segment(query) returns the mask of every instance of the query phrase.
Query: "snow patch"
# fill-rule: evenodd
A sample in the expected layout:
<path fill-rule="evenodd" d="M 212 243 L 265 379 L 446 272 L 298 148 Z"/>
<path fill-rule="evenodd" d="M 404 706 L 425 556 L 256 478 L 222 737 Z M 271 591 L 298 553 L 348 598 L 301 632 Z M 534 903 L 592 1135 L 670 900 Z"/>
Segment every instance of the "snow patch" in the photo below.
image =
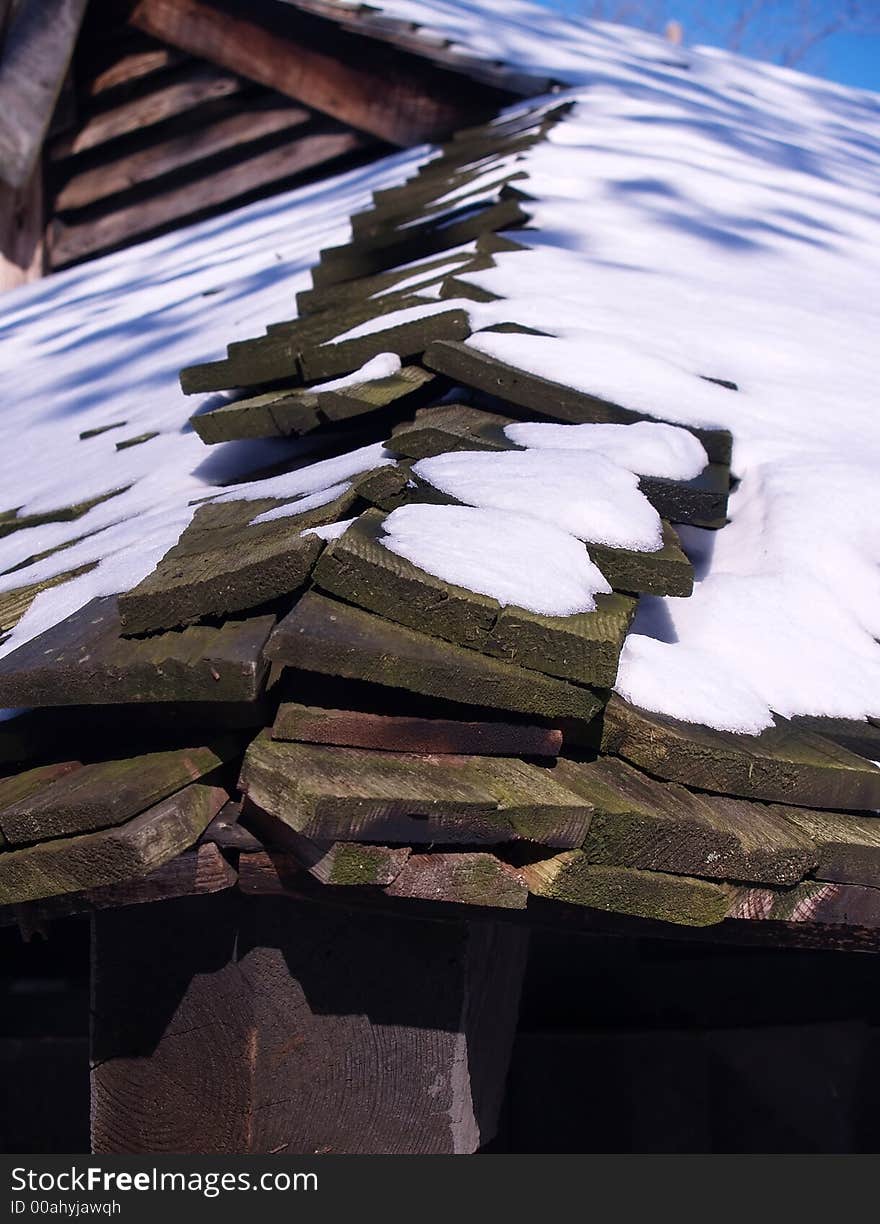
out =
<path fill-rule="evenodd" d="M 639 551 L 656 551 L 662 547 L 662 526 L 658 514 L 639 489 L 637 476 L 601 455 L 590 451 L 551 451 L 532 450 L 503 452 L 461 451 L 423 459 L 412 466 L 413 473 L 446 494 L 470 505 L 511 511 L 547 522 L 587 542 Z"/>
<path fill-rule="evenodd" d="M 384 519 L 385 535 L 380 542 L 391 551 L 444 581 L 493 598 L 502 605 L 513 605 L 537 613 L 552 616 L 566 616 L 595 609 L 595 594 L 611 592 L 608 582 L 590 559 L 584 544 L 560 528 L 521 514 L 498 509 L 412 504 L 397 508 Z"/>

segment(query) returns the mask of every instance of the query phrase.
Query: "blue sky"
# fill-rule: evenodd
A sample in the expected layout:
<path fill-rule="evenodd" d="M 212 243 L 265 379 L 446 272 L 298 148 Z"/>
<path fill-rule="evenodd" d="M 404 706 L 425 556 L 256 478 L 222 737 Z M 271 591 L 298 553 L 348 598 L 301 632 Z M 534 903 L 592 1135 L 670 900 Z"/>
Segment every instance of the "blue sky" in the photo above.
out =
<path fill-rule="evenodd" d="M 872 34 L 839 33 L 830 37 L 795 66 L 800 69 L 854 86 L 880 91 L 880 31 Z M 686 40 L 698 42 L 711 42 L 716 41 L 698 29 L 695 13 L 699 10 L 711 12 L 713 25 L 722 26 L 725 14 L 729 15 L 737 6 L 734 0 L 670 0 L 666 8 L 668 18 L 675 18 L 684 25 Z M 588 6 L 579 4 L 577 0 L 539 0 L 548 7 L 572 14 L 582 11 Z M 783 21 L 786 12 L 793 15 L 798 5 L 796 0 L 781 0 L 778 6 Z M 821 14 L 823 10 L 833 11 L 837 7 L 833 0 L 824 5 L 821 1 L 813 6 Z M 880 0 L 867 0 L 866 7 L 873 3 L 880 8 Z M 753 53 L 747 45 L 744 49 L 744 53 Z"/>

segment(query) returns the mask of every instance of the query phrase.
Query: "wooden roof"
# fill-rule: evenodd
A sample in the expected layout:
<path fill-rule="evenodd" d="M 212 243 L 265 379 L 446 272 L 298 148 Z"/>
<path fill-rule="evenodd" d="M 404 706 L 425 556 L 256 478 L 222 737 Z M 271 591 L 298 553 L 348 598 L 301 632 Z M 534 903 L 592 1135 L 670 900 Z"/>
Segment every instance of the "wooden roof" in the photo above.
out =
<path fill-rule="evenodd" d="M 363 472 L 325 504 L 256 524 L 284 498 L 206 502 L 154 572 L 131 590 L 95 602 L 0 661 L 0 704 L 32 710 L 0 725 L 0 914 L 29 923 L 47 915 L 233 886 L 380 907 L 467 907 L 600 928 L 634 919 L 741 936 L 762 924 L 775 938 L 871 943 L 880 919 L 879 727 L 831 720 L 778 724 L 759 736 L 732 735 L 638 710 L 609 691 L 636 603 L 643 592 L 689 594 L 694 574 L 675 532 L 680 524 L 724 527 L 731 439 L 724 430 L 699 430 L 711 463 L 694 481 L 643 479 L 640 488 L 664 518 L 664 546 L 656 554 L 597 547 L 589 551 L 615 588 L 591 613 L 544 617 L 444 582 L 381 546 L 383 517 L 400 504 L 450 500 L 412 473 L 413 460 L 450 451 L 512 449 L 502 427 L 514 420 L 634 422 L 646 415 L 510 369 L 462 344 L 471 329 L 467 312 L 446 301 L 467 294 L 466 275 L 528 237 L 529 216 L 509 165 L 487 188 L 486 167 L 543 140 L 566 108 L 546 100 L 488 125 L 463 131 L 404 185 L 379 193 L 371 210 L 354 218 L 351 242 L 322 252 L 295 320 L 267 321 L 267 334 L 230 345 L 227 358 L 182 371 L 185 392 L 236 389 L 237 399 L 192 419 L 208 445 L 306 435 L 386 442 L 393 460 Z M 392 351 L 405 362 L 400 374 L 322 392 L 309 386 Z M 8 627 L 37 593 L 24 589 L 4 598 Z M 383 314 L 409 305 L 434 307 L 411 322 L 382 324 Z M 335 539 L 299 532 L 354 519 Z M 373 331 L 334 343 L 355 324 L 373 320 Z"/>

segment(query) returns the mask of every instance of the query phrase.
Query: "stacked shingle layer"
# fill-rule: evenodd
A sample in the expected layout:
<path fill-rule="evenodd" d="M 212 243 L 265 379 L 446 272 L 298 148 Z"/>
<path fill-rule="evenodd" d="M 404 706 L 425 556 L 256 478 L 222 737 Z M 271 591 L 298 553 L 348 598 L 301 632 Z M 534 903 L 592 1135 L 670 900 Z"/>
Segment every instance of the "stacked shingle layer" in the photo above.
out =
<path fill-rule="evenodd" d="M 662 547 L 649 551 L 591 544 L 588 553 L 612 587 L 590 611 L 549 617 L 449 583 L 384 546 L 385 517 L 403 505 L 457 505 L 418 470 L 420 460 L 455 452 L 517 452 L 505 428 L 518 421 L 632 424 L 646 415 L 502 364 L 466 344 L 474 323 L 467 307 L 487 296 L 466 277 L 529 240 L 528 184 L 516 157 L 544 138 L 566 109 L 551 101 L 461 134 L 403 186 L 377 193 L 372 209 L 353 218 L 351 242 L 322 252 L 296 319 L 270 324 L 264 336 L 230 346 L 225 359 L 182 371 L 186 393 L 236 390 L 239 397 L 192 418 L 205 444 L 311 435 L 328 458 L 384 441 L 317 497 L 276 496 L 257 481 L 252 499 L 206 501 L 153 573 L 129 592 L 97 601 L 0 661 L 0 705 L 29 708 L 0 729 L 0 906 L 60 899 L 70 908 L 146 899 L 144 885 L 201 839 L 215 848 L 209 883 L 202 851 L 184 857 L 212 888 L 235 881 L 229 858 L 260 851 L 244 831 L 230 835 L 236 816 L 283 863 L 332 887 L 358 887 L 369 895 L 523 909 L 531 897 L 687 925 L 710 925 L 731 917 L 804 919 L 880 886 L 879 730 L 869 723 L 778 723 L 757 738 L 722 733 L 642 711 L 612 694 L 619 656 L 641 594 L 689 596 L 695 575 L 675 529 L 682 524 L 724 529 L 731 437 L 723 430 L 695 430 L 709 460 L 693 480 L 641 477 L 638 487 L 662 519 Z M 396 354 L 401 368 L 361 380 L 346 378 L 384 354 Z M 1 604 L 7 630 L 37 593 L 22 589 Z M 279 446 L 277 472 L 290 467 L 289 451 Z"/>

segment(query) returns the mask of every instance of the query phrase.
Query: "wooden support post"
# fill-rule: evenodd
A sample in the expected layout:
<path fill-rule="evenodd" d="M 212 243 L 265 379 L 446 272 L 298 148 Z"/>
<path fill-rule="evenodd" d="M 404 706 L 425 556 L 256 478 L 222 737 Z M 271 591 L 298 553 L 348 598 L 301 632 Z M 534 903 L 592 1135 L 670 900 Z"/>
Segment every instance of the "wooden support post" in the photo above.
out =
<path fill-rule="evenodd" d="M 0 180 L 0 293 L 41 277 L 43 273 L 44 248 L 43 233 L 43 188 L 41 167 L 37 166 L 26 185 L 18 191 Z"/>
<path fill-rule="evenodd" d="M 93 940 L 92 1137 L 95 1153 L 471 1153 L 493 1136 L 515 1028 L 528 940 L 524 930 L 487 923 L 439 922 L 350 913 L 311 903 L 228 893 L 94 915 Z"/>

